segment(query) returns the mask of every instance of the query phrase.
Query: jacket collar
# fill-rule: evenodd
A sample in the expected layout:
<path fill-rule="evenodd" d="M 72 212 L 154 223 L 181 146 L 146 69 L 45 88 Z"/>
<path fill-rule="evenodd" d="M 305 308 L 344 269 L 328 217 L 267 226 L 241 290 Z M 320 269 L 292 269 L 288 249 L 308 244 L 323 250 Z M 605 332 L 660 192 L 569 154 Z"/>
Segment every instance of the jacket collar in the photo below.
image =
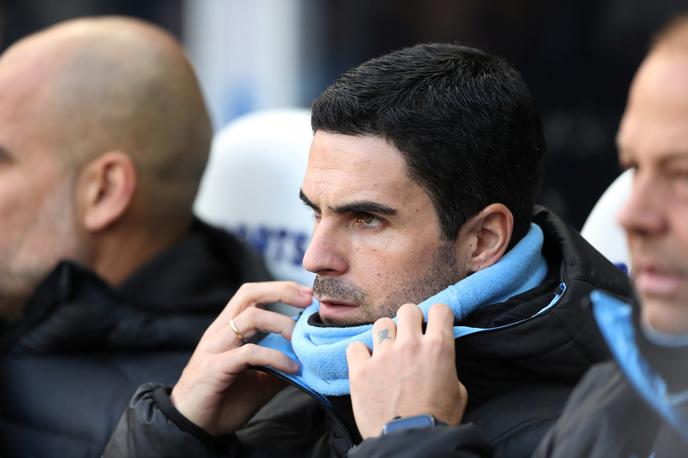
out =
<path fill-rule="evenodd" d="M 470 394 L 469 407 L 479 405 L 510 391 L 539 384 L 566 384 L 572 386 L 592 364 L 605 360 L 609 355 L 589 309 L 585 307 L 590 290 L 597 288 L 622 297 L 630 297 L 630 284 L 627 276 L 593 248 L 573 229 L 548 210 L 541 207 L 534 213 L 534 220 L 543 230 L 545 237 L 543 252 L 549 266 L 548 277 L 542 285 L 499 304 L 493 304 L 470 315 L 463 324 L 484 330 L 456 340 L 457 367 L 461 379 Z M 556 294 L 561 294 L 555 304 L 538 313 L 546 305 L 551 303 Z"/>
<path fill-rule="evenodd" d="M 260 260 L 230 235 L 196 221 L 187 237 L 131 275 L 119 288 L 113 288 L 91 271 L 70 261 L 61 262 L 40 285 L 26 304 L 23 318 L 2 333 L 2 347 L 11 346 L 13 351 L 52 352 L 137 348 L 176 349 L 190 349 L 194 347 L 202 333 L 240 284 L 248 280 L 264 280 L 269 277 Z"/>

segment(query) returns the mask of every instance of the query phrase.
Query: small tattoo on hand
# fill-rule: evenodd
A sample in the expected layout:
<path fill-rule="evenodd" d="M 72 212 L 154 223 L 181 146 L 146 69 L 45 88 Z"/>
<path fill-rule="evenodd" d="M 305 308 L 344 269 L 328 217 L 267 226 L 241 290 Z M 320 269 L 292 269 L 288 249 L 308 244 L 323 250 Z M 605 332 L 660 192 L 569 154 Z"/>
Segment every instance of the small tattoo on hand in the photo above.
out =
<path fill-rule="evenodd" d="M 391 336 L 389 334 L 389 329 L 382 329 L 378 334 L 378 343 L 380 343 L 385 340 L 391 340 Z"/>

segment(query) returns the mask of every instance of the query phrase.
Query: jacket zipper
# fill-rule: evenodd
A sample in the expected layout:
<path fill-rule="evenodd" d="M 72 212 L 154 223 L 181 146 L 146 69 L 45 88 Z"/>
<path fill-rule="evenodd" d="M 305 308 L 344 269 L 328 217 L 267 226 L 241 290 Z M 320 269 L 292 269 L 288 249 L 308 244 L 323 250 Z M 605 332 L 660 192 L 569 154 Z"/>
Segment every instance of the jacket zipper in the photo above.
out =
<path fill-rule="evenodd" d="M 335 423 L 339 430 L 346 434 L 344 438 L 347 443 L 347 449 L 353 448 L 353 436 L 347 425 L 341 418 L 337 411 L 333 407 L 331 403 L 326 397 L 299 383 L 287 377 L 280 372 L 270 367 L 264 366 L 254 366 L 253 368 L 270 374 L 290 384 L 317 401 Z"/>

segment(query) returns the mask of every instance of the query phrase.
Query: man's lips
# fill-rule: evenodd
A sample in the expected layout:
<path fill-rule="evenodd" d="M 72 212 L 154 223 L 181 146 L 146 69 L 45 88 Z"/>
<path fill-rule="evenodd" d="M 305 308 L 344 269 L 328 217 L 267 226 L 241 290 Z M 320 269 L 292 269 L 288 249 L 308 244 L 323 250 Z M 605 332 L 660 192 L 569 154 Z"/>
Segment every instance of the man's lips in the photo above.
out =
<path fill-rule="evenodd" d="M 634 266 L 634 273 L 635 287 L 639 294 L 643 296 L 670 296 L 674 295 L 686 280 L 686 276 L 671 270 L 647 265 L 643 266 Z"/>
<path fill-rule="evenodd" d="M 317 298 L 321 305 L 325 304 L 326 306 L 331 307 L 358 307 L 358 305 L 353 303 L 340 300 L 334 298 L 322 297 L 317 297 Z"/>
<path fill-rule="evenodd" d="M 319 312 L 321 317 L 334 318 L 348 314 L 359 307 L 358 305 L 352 303 L 330 298 L 323 297 L 318 299 L 320 306 Z"/>

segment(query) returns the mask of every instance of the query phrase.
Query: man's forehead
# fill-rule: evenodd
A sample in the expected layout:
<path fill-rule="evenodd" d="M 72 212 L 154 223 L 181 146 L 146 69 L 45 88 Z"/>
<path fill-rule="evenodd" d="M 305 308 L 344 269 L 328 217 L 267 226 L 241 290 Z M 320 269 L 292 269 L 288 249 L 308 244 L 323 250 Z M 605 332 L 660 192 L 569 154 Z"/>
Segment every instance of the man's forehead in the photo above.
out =
<path fill-rule="evenodd" d="M 316 176 L 319 180 L 326 179 L 339 180 L 360 181 L 372 185 L 386 183 L 407 183 L 411 181 L 406 169 L 405 162 L 400 152 L 393 146 L 379 137 L 346 135 L 320 132 L 316 132 L 309 154 L 308 166 L 306 176 Z"/>
<path fill-rule="evenodd" d="M 374 175 L 375 166 L 377 161 L 375 155 L 362 153 L 353 149 L 342 148 L 337 145 L 333 145 L 323 146 L 314 144 L 310 151 L 308 162 L 307 174 L 312 174 L 316 173 L 320 175 L 336 178 L 340 175 L 344 175 L 348 178 L 354 177 L 366 178 Z"/>
<path fill-rule="evenodd" d="M 632 85 L 627 106 L 622 118 L 617 138 L 620 160 L 635 160 L 640 153 L 643 157 L 673 155 L 688 151 L 688 87 L 685 83 L 688 78 L 688 56 L 679 56 L 674 53 L 661 52 L 652 55 L 644 62 Z"/>
<path fill-rule="evenodd" d="M 327 199 L 348 200 L 363 199 L 391 203 L 417 193 L 420 188 L 408 175 L 404 159 L 397 149 L 381 138 L 368 136 L 355 136 L 316 132 L 309 156 L 308 164 L 302 188 L 305 195 L 312 199 L 318 199 L 327 195 Z"/>
<path fill-rule="evenodd" d="M 309 155 L 309 160 L 315 162 L 344 169 L 354 169 L 366 165 L 373 165 L 384 164 L 405 169 L 405 162 L 401 152 L 393 145 L 381 137 L 369 135 L 349 135 L 319 131 L 314 135 Z"/>
<path fill-rule="evenodd" d="M 47 103 L 51 89 L 55 84 L 56 66 L 54 60 L 54 56 L 41 52 L 26 44 L 20 44 L 0 56 L 0 108 L 5 108 L 15 114 L 20 110 L 26 111 L 32 115 L 37 115 L 36 111 L 43 111 L 37 107 L 38 103 Z"/>

